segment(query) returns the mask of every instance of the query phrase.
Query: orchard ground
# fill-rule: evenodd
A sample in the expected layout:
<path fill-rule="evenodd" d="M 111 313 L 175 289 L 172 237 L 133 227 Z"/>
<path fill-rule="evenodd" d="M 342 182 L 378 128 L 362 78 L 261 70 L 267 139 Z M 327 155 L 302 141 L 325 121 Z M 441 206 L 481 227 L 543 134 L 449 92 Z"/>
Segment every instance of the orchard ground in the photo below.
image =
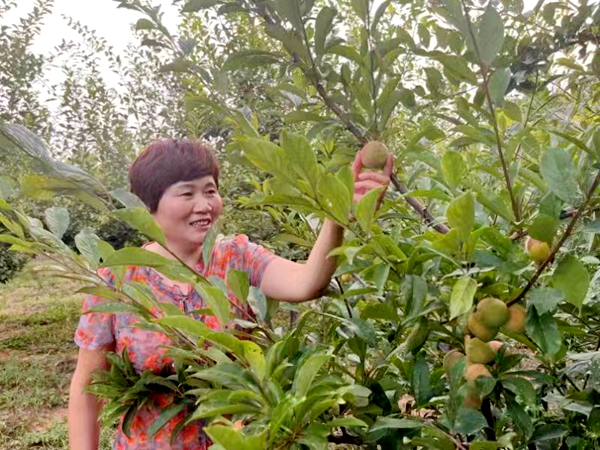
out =
<path fill-rule="evenodd" d="M 48 277 L 38 272 L 47 262 L 31 261 L 19 275 L 6 285 L 0 284 L 0 450 L 17 450 L 33 448 L 50 449 L 68 449 L 67 432 L 67 413 L 69 384 L 76 364 L 77 348 L 73 340 L 83 296 L 75 293 L 78 288 L 77 282 Z M 101 450 L 109 449 L 111 431 L 108 427 L 103 430 Z"/>

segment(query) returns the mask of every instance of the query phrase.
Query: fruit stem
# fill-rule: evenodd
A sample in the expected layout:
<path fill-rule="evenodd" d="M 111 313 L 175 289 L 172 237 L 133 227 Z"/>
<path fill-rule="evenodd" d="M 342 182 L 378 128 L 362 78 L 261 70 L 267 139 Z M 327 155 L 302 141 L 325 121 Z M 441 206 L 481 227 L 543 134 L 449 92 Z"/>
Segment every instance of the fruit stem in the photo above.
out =
<path fill-rule="evenodd" d="M 572 217 L 565 231 L 558 242 L 553 248 L 549 256 L 542 262 L 533 276 L 518 296 L 506 303 L 510 306 L 518 302 L 524 298 L 527 293 L 534 285 L 545 269 L 554 259 L 556 254 L 570 235 L 572 234 L 574 227 L 576 223 L 589 203 L 595 190 L 600 182 L 600 170 L 596 176 L 588 192 L 584 201 L 576 212 Z"/>

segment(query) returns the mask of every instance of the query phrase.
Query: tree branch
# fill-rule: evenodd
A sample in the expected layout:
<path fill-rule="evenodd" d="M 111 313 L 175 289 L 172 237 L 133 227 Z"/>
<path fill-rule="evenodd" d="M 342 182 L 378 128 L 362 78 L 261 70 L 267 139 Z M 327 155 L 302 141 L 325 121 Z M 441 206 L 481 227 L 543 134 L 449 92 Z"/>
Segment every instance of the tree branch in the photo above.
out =
<path fill-rule="evenodd" d="M 564 233 L 558 243 L 553 248 L 551 253 L 546 260 L 542 262 L 533 276 L 518 296 L 506 303 L 508 307 L 518 302 L 524 298 L 527 293 L 534 285 L 545 269 L 554 259 L 557 252 L 572 233 L 576 223 L 589 203 L 600 181 L 600 170 L 594 180 L 589 190 L 583 203 L 572 217 Z"/>
<path fill-rule="evenodd" d="M 495 110 L 489 89 L 488 67 L 482 60 L 478 46 L 477 39 L 475 35 L 469 15 L 469 9 L 464 0 L 461 0 L 468 29 L 482 73 L 484 91 L 490 112 L 492 125 L 494 129 L 498 154 L 501 164 L 506 185 L 511 201 L 512 207 L 516 222 L 520 222 L 520 210 L 512 188 L 509 171 L 504 156 L 501 143 L 501 138 L 497 122 Z"/>

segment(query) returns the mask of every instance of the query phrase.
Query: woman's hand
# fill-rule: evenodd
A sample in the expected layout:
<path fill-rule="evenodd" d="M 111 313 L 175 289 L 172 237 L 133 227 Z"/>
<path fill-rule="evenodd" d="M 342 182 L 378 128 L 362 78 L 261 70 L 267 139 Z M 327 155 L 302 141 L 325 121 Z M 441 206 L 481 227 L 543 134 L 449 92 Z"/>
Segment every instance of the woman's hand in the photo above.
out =
<path fill-rule="evenodd" d="M 377 207 L 378 209 L 389 184 L 393 168 L 393 156 L 390 152 L 388 154 L 386 162 L 381 172 L 372 170 L 363 172 L 362 155 L 365 149 L 361 149 L 356 155 L 352 166 L 352 170 L 355 182 L 354 187 L 354 195 L 353 199 L 355 203 L 359 201 L 365 195 L 372 190 L 383 187 L 378 199 Z"/>

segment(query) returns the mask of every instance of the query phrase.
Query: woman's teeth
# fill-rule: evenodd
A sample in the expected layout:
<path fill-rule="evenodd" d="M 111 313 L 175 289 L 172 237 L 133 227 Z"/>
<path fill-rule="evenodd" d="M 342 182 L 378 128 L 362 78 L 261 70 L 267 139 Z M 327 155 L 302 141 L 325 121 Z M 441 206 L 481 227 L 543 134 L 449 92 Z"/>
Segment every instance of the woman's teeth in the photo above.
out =
<path fill-rule="evenodd" d="M 204 220 L 200 220 L 192 222 L 191 225 L 195 227 L 205 227 L 209 225 L 210 224 L 210 220 L 206 219 L 202 219 Z"/>

